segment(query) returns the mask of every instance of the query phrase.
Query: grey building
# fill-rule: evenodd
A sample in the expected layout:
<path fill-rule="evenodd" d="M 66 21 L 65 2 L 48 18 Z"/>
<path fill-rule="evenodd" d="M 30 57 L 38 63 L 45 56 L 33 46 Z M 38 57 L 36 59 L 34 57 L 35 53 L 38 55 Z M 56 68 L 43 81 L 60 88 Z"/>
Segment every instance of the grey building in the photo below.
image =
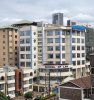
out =
<path fill-rule="evenodd" d="M 63 25 L 63 13 L 56 13 L 52 15 L 52 24 Z"/>

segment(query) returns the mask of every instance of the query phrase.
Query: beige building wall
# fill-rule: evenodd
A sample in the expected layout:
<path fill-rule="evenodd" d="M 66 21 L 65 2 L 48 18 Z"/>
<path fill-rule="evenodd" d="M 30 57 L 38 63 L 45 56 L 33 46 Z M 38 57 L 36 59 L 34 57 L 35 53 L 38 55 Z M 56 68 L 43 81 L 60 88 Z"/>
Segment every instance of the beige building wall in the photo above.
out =
<path fill-rule="evenodd" d="M 13 28 L 1 28 L 0 31 L 0 67 L 7 65 L 12 66 L 17 66 L 17 60 L 18 56 L 17 58 L 18 49 L 17 44 L 18 46 L 18 34 L 17 29 Z"/>

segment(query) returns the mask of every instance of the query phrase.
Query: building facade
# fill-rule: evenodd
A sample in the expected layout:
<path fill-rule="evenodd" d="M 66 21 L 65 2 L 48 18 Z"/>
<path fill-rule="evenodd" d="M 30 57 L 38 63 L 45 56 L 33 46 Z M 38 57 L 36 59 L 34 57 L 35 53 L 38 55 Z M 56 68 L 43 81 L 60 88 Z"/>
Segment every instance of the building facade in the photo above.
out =
<path fill-rule="evenodd" d="M 17 66 L 18 58 L 18 41 L 19 35 L 17 30 L 18 29 L 10 26 L 6 27 L 4 27 L 0 28 L 0 67 L 7 65 L 12 66 Z"/>
<path fill-rule="evenodd" d="M 74 77 L 82 77 L 80 76 L 85 75 L 85 28 L 82 26 L 78 26 L 66 27 L 55 25 L 48 25 L 47 27 L 46 25 L 43 35 L 43 64 L 63 64 L 67 65 L 66 64 L 70 65 L 73 64 L 73 73 Z"/>

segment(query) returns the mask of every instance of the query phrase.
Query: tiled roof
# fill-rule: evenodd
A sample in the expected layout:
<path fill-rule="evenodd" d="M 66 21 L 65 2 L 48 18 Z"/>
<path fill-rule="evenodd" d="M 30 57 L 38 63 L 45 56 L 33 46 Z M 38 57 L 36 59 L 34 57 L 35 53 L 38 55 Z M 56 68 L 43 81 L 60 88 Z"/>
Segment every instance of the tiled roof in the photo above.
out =
<path fill-rule="evenodd" d="M 80 79 L 71 80 L 70 82 L 82 88 L 91 88 L 91 85 L 90 76 L 86 76 L 88 77 L 78 78 Z"/>

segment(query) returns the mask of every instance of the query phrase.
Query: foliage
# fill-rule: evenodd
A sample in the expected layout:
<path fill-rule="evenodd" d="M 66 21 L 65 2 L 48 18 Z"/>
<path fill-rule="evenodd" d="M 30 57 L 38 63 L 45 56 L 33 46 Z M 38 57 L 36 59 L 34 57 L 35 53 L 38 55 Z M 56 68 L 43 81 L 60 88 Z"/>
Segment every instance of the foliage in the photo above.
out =
<path fill-rule="evenodd" d="M 52 97 L 56 96 L 56 94 L 51 94 L 44 97 L 42 95 L 41 97 L 37 97 L 33 100 L 46 100 L 51 98 Z"/>
<path fill-rule="evenodd" d="M 3 92 L 0 91 L 0 100 L 8 100 L 8 99 Z"/>
<path fill-rule="evenodd" d="M 32 92 L 28 92 L 24 94 L 24 97 L 27 99 L 32 99 Z"/>

